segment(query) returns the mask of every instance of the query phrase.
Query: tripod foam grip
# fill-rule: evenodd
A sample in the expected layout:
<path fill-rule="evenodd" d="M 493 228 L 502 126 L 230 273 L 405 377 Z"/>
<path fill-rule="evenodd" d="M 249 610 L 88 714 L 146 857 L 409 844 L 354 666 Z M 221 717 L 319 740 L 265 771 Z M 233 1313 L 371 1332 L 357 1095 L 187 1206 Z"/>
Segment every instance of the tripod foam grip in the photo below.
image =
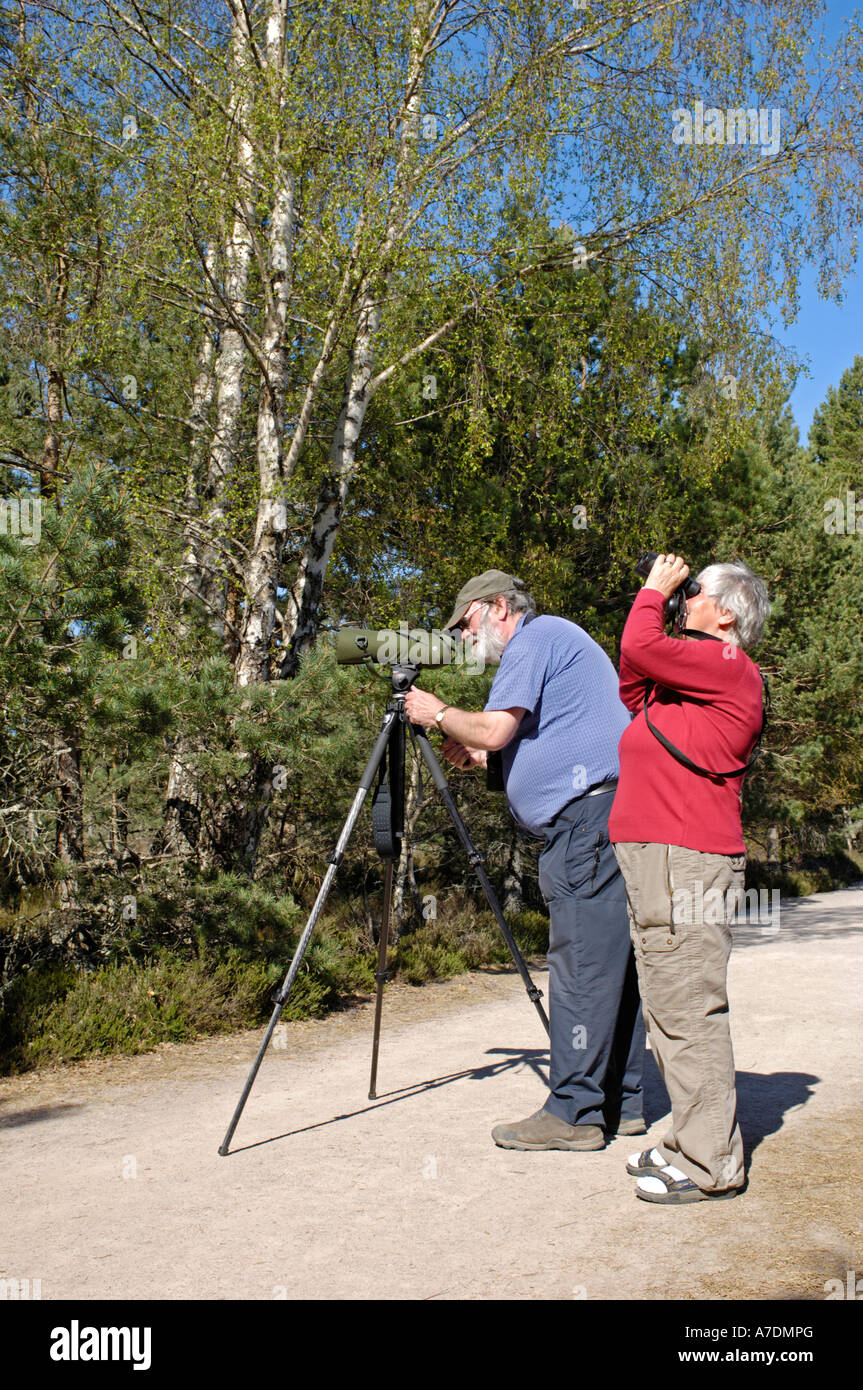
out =
<path fill-rule="evenodd" d="M 372 819 L 375 850 L 382 859 L 396 859 L 400 852 L 398 838 L 395 834 L 392 821 L 393 805 L 388 783 L 383 780 L 378 784 L 372 803 Z"/>

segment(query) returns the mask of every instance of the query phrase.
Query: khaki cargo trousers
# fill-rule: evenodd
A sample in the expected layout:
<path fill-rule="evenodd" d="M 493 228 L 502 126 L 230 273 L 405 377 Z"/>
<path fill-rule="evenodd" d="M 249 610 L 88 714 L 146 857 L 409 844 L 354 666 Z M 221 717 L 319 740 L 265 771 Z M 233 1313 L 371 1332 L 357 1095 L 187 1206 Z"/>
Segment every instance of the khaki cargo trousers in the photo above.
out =
<path fill-rule="evenodd" d="M 623 842 L 613 845 L 627 888 L 631 934 L 649 1043 L 672 1104 L 672 1126 L 658 1147 L 666 1159 L 704 1190 L 720 1190 L 744 1185 L 743 1143 L 736 1118 L 735 1071 L 730 1032 L 726 982 L 735 896 L 743 890 L 745 856 L 721 856 L 665 844 Z"/>

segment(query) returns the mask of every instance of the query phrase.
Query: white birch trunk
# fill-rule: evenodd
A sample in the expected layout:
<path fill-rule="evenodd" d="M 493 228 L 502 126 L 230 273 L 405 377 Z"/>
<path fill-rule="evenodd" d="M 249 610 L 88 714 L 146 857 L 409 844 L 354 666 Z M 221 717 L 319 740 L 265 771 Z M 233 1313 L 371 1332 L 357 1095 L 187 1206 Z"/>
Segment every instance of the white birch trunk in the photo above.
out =
<path fill-rule="evenodd" d="M 216 324 L 212 312 L 205 313 L 202 341 L 199 351 L 190 418 L 192 436 L 185 494 L 185 508 L 189 519 L 185 528 L 185 548 L 180 576 L 181 596 L 184 606 L 189 600 L 201 597 L 202 532 L 198 518 L 201 512 L 201 475 L 207 443 L 207 431 L 215 390 L 214 366 L 217 342 Z M 209 275 L 215 279 L 217 264 L 216 246 L 211 243 L 206 252 L 205 262 Z M 188 633 L 188 623 L 181 618 L 177 637 L 182 641 Z"/>
<path fill-rule="evenodd" d="M 509 850 L 502 886 L 503 896 L 502 904 L 504 915 L 508 917 L 521 911 L 524 905 L 523 890 L 524 853 L 516 831 L 511 831 Z"/>
<path fill-rule="evenodd" d="M 356 470 L 357 446 L 368 406 L 375 345 L 382 305 L 391 279 L 392 253 L 410 208 L 411 169 L 415 161 L 415 141 L 418 135 L 427 38 L 438 0 L 420 0 L 411 30 L 411 53 L 402 108 L 402 126 L 390 217 L 380 253 L 379 268 L 374 279 L 366 278 L 359 297 L 357 323 L 344 402 L 331 445 L 329 459 L 330 471 L 321 486 L 312 525 L 300 562 L 283 628 L 284 653 L 280 673 L 284 677 L 295 674 L 300 657 L 311 648 L 317 633 L 319 611 L 325 574 L 335 545 L 347 495 Z"/>
<path fill-rule="evenodd" d="M 294 177 L 285 160 L 281 135 L 277 132 L 274 151 L 275 182 L 268 236 L 265 284 L 266 306 L 262 343 L 265 369 L 261 376 L 257 423 L 257 456 L 259 475 L 259 498 L 254 541 L 246 568 L 246 613 L 235 668 L 235 680 L 238 687 L 269 681 L 272 639 L 276 618 L 277 589 L 287 530 L 287 516 L 284 495 L 284 400 L 287 368 L 285 330 L 291 294 L 291 262 L 294 221 Z M 286 0 L 274 0 L 267 20 L 267 60 L 279 90 L 284 79 L 283 69 L 286 37 Z"/>
<path fill-rule="evenodd" d="M 239 687 L 267 682 L 279 576 L 288 520 L 284 495 L 284 398 L 287 367 L 285 332 L 291 293 L 291 260 L 294 219 L 294 178 L 284 154 L 282 128 L 284 69 L 287 27 L 287 0 L 272 0 L 266 24 L 266 62 L 279 117 L 273 147 L 274 180 L 266 246 L 266 264 L 261 266 L 265 300 L 264 322 L 261 336 L 262 370 L 259 388 L 256 449 L 259 472 L 259 497 L 254 541 L 244 570 L 245 610 L 235 663 L 235 684 Z M 268 817 L 272 793 L 272 768 L 255 758 L 241 781 L 226 789 L 232 806 L 214 817 L 201 848 L 201 862 L 230 867 L 240 863 L 247 874 L 254 875 L 261 836 Z"/>
<path fill-rule="evenodd" d="M 223 636 L 226 584 L 220 559 L 219 537 L 225 534 L 225 487 L 236 467 L 246 350 L 242 330 L 235 325 L 246 318 L 248 274 L 252 247 L 251 221 L 254 170 L 253 149 L 246 133 L 250 110 L 248 89 L 250 62 L 250 37 L 243 8 L 235 11 L 232 35 L 233 68 L 235 87 L 233 106 L 238 118 L 237 155 L 237 197 L 231 231 L 225 247 L 224 321 L 219 334 L 219 349 L 215 367 L 216 423 L 210 449 L 204 493 L 203 524 L 204 539 L 200 550 L 200 596 L 210 610 L 212 628 Z"/>
<path fill-rule="evenodd" d="M 207 605 L 211 624 L 224 637 L 226 587 L 219 562 L 218 538 L 225 522 L 225 487 L 236 463 L 245 356 L 243 336 L 231 320 L 245 317 L 249 261 L 251 256 L 250 197 L 253 170 L 252 151 L 245 130 L 249 109 L 248 90 L 249 36 L 243 12 L 236 14 L 231 39 L 235 90 L 232 106 L 238 116 L 237 158 L 239 167 L 238 196 L 231 231 L 224 248 L 224 317 L 216 345 L 216 319 L 208 316 L 199 354 L 192 409 L 192 440 L 186 488 L 186 543 L 180 575 L 182 605 L 195 598 Z M 194 744 L 181 734 L 172 747 L 159 849 L 172 855 L 188 859 L 200 851 L 200 797 Z M 216 401 L 216 419 L 206 464 L 206 476 L 201 487 L 200 474 L 204 466 L 207 424 L 214 397 Z M 205 259 L 207 270 L 214 279 L 218 261 L 214 247 L 209 246 Z M 177 638 L 182 643 L 190 627 L 181 617 Z"/>
<path fill-rule="evenodd" d="M 374 340 L 380 317 L 379 303 L 367 298 L 363 306 L 354 345 L 346 395 L 329 454 L 330 472 L 321 485 L 309 538 L 305 545 L 291 597 L 292 603 L 284 631 L 291 644 L 280 672 L 284 676 L 294 675 L 299 659 L 313 644 L 317 631 L 317 620 L 325 573 L 331 557 L 350 485 L 356 466 L 356 450 L 368 404 L 368 387 L 372 374 Z"/>
<path fill-rule="evenodd" d="M 214 365 L 216 346 L 215 326 L 208 318 L 200 348 L 192 405 L 192 435 L 185 501 L 188 519 L 185 529 L 186 546 L 180 573 L 180 615 L 177 626 L 177 640 L 182 646 L 191 630 L 186 610 L 189 603 L 201 598 L 202 572 L 202 534 L 196 519 L 200 513 L 200 474 L 207 446 L 206 428 L 215 390 Z M 189 740 L 180 734 L 174 742 L 170 760 L 160 847 L 163 851 L 186 858 L 193 854 L 198 839 L 200 812 L 200 800 L 193 748 Z M 212 247 L 208 249 L 207 262 L 212 272 L 215 268 L 215 253 Z"/>

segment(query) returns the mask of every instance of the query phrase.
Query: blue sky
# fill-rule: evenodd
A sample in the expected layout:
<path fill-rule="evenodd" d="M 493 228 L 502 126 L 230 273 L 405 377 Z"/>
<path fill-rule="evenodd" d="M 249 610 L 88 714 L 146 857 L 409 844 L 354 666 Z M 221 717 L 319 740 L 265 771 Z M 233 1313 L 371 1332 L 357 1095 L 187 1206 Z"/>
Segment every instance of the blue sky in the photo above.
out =
<path fill-rule="evenodd" d="M 856 354 L 863 354 L 863 254 L 859 254 L 855 275 L 847 280 L 843 290 L 844 300 L 842 305 L 820 299 L 815 284 L 815 271 L 808 267 L 801 268 L 800 311 L 795 323 L 783 329 L 774 329 L 776 337 L 808 359 L 810 376 L 800 378 L 791 398 L 793 414 L 800 430 L 801 442 L 806 443 L 814 411 L 823 401 L 830 386 L 837 385 L 844 370 L 850 367 Z M 825 33 L 831 40 L 839 33 L 844 19 L 850 17 L 857 7 L 848 0 L 828 0 Z"/>
<path fill-rule="evenodd" d="M 844 302 L 840 305 L 820 298 L 814 283 L 815 273 L 808 268 L 801 272 L 800 312 L 795 323 L 782 330 L 774 330 L 775 336 L 808 359 L 809 377 L 801 375 L 791 397 L 791 407 L 800 431 L 801 442 L 805 445 L 815 409 L 824 401 L 829 387 L 838 385 L 842 373 L 851 365 L 856 354 L 863 354 L 863 255 L 858 255 L 856 274 L 845 283 Z"/>

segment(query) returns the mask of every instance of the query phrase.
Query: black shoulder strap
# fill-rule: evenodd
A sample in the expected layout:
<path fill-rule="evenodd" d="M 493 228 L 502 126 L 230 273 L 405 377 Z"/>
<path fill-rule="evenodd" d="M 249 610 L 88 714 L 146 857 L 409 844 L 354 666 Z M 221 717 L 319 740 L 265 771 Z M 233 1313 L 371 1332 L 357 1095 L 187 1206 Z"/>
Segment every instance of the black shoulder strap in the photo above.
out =
<path fill-rule="evenodd" d="M 766 679 L 762 674 L 762 725 L 750 760 L 744 767 L 727 771 L 714 771 L 700 767 L 678 749 L 651 723 L 648 713 L 648 699 L 654 688 L 654 682 L 646 681 L 643 706 L 646 723 L 649 730 L 668 752 L 680 763 L 694 773 L 705 776 L 725 778 L 742 776 L 750 770 L 757 759 L 766 728 L 770 701 L 769 689 Z"/>

